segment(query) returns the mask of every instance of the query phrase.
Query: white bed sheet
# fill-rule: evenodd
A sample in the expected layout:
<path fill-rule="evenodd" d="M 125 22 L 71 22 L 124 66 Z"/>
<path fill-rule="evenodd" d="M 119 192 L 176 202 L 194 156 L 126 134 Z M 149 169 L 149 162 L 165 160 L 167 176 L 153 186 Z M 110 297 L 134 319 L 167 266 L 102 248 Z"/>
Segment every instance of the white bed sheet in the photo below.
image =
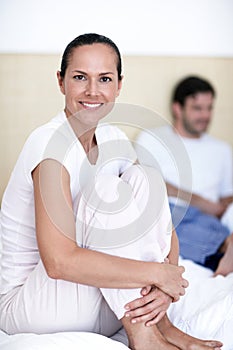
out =
<path fill-rule="evenodd" d="M 121 343 L 97 334 L 84 332 L 69 332 L 49 334 L 38 335 L 34 334 L 21 334 L 13 335 L 9 336 L 4 333 L 0 331 L 0 349 L 3 350 L 88 350 L 92 349 L 101 350 L 126 350 L 129 348 Z"/>
<path fill-rule="evenodd" d="M 188 260 L 184 260 L 180 258 L 180 264 L 185 266 L 186 270 L 184 275 L 188 279 L 190 284 L 185 296 L 181 298 L 179 302 L 172 304 L 168 311 L 169 317 L 175 325 L 188 334 L 204 339 L 216 339 L 221 341 L 224 343 L 223 350 L 233 350 L 233 273 L 232 273 L 225 277 L 222 276 L 212 277 L 212 271 L 194 263 Z"/>

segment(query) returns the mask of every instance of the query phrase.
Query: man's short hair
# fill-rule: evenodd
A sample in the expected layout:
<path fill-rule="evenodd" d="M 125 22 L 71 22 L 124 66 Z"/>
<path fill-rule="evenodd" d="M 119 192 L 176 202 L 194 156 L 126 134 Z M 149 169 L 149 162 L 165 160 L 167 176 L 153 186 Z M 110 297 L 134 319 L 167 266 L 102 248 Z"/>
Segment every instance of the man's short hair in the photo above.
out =
<path fill-rule="evenodd" d="M 194 96 L 199 93 L 206 93 L 210 92 L 215 98 L 216 93 L 211 83 L 208 81 L 202 78 L 195 76 L 189 76 L 191 77 L 187 77 L 179 82 L 176 86 L 173 92 L 172 98 L 172 102 L 177 102 L 181 105 L 184 106 L 186 98 L 190 96 Z"/>

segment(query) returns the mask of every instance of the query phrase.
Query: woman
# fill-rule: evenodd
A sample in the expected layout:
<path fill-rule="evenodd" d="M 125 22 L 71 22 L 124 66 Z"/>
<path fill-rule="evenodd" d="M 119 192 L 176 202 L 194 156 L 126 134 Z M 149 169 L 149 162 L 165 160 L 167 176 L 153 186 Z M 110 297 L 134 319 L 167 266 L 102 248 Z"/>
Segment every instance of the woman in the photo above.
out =
<path fill-rule="evenodd" d="M 118 48 L 109 38 L 95 34 L 85 34 L 74 39 L 67 47 L 63 55 L 61 69 L 57 74 L 60 89 L 65 97 L 65 110 L 51 121 L 33 132 L 28 139 L 20 155 L 4 195 L 2 206 L 2 235 L 3 241 L 2 280 L 0 306 L 0 327 L 9 334 L 24 332 L 45 333 L 63 331 L 89 331 L 111 336 L 123 326 L 127 334 L 130 348 L 143 350 L 158 349 L 219 349 L 222 343 L 215 341 L 202 341 L 188 336 L 172 326 L 165 313 L 172 300 L 177 301 L 189 283 L 181 277 L 185 268 L 177 266 L 178 254 L 178 244 L 175 232 L 170 229 L 170 216 L 164 183 L 155 171 L 135 165 L 134 151 L 121 131 L 110 125 L 98 125 L 99 121 L 111 111 L 122 86 L 121 60 Z M 111 155 L 117 150 L 123 150 L 119 158 Z"/>

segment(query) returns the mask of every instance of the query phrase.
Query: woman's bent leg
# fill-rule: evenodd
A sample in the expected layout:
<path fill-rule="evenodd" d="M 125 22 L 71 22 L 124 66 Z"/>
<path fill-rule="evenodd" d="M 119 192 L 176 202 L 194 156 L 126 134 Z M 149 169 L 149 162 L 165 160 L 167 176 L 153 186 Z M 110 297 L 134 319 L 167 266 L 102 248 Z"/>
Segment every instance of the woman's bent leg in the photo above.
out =
<path fill-rule="evenodd" d="M 77 216 L 77 240 L 79 244 L 83 244 L 84 247 L 113 255 L 146 261 L 156 261 L 163 262 L 170 250 L 171 232 L 171 217 L 167 198 L 165 185 L 159 173 L 151 168 L 147 168 L 135 165 L 128 169 L 120 178 L 112 175 L 102 175 L 98 176 L 95 184 L 95 188 L 84 190 L 83 195 L 79 202 L 79 210 Z M 120 320 L 123 317 L 125 312 L 124 305 L 140 296 L 140 290 L 106 289 L 102 288 L 101 291 L 109 305 Z"/>

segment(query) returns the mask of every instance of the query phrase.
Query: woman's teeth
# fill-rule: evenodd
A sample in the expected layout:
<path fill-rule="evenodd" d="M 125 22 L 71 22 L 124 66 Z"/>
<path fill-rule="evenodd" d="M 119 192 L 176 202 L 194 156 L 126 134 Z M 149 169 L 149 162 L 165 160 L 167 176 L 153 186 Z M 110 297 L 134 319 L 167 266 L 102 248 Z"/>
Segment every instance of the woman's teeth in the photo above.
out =
<path fill-rule="evenodd" d="M 102 103 L 82 103 L 84 107 L 91 108 L 96 108 L 102 105 L 100 104 Z"/>

